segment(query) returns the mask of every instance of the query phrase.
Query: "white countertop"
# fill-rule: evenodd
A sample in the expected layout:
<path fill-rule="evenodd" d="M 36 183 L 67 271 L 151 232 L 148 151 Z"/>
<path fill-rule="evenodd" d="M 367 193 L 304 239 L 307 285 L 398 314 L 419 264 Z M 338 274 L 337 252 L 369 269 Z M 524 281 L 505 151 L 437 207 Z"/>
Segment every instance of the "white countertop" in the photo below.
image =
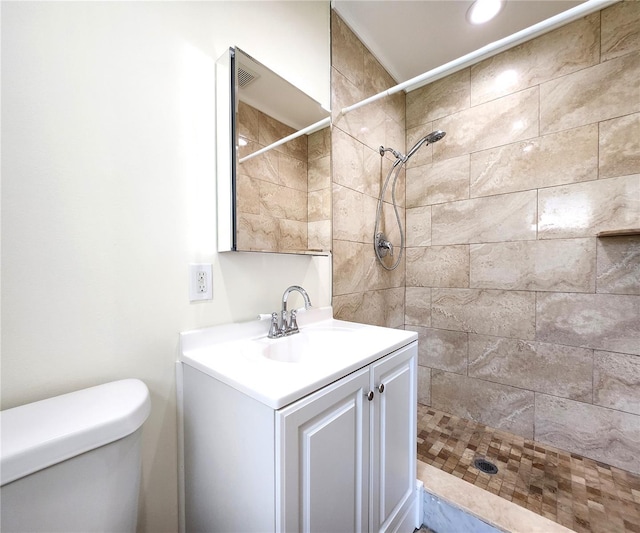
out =
<path fill-rule="evenodd" d="M 257 320 L 249 322 L 224 325 L 180 333 L 180 361 L 217 379 L 274 409 L 279 409 L 416 340 L 418 333 L 337 320 L 332 319 L 332 307 L 326 307 L 298 312 L 298 322 L 301 333 L 278 339 L 268 339 L 269 320 Z M 298 362 L 285 362 L 290 358 L 298 358 L 301 354 L 305 356 Z M 279 360 L 269 359 L 276 356 Z"/>

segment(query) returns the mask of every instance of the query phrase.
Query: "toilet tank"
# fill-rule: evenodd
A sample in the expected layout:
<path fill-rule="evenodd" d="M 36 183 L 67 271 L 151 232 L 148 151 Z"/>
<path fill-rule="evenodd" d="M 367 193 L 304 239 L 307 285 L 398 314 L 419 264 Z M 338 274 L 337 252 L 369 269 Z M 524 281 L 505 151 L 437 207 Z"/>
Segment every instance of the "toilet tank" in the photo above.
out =
<path fill-rule="evenodd" d="M 141 380 L 125 379 L 70 393 L 10 409 L 0 412 L 0 529 L 3 533 L 24 532 L 134 532 L 136 528 L 141 465 L 141 427 L 150 412 L 149 390 Z"/>

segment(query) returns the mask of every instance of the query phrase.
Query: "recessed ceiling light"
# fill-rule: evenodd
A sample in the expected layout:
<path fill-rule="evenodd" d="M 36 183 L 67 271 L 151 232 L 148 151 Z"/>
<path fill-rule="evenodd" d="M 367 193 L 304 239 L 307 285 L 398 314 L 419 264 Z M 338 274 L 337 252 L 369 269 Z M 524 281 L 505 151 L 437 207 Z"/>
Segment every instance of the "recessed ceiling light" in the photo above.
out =
<path fill-rule="evenodd" d="M 467 17 L 470 23 L 475 24 L 482 24 L 494 18 L 499 13 L 503 6 L 504 2 L 503 0 L 476 0 L 469 9 L 467 13 Z"/>

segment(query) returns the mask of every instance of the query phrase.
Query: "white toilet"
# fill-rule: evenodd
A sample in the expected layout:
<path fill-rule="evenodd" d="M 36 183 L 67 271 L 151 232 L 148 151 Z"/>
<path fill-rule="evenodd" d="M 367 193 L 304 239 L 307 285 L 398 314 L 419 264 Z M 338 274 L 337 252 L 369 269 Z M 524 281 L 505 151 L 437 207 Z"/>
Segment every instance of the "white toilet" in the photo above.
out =
<path fill-rule="evenodd" d="M 126 379 L 78 391 L 3 411 L 0 415 L 0 478 L 0 529 L 3 533 L 26 532 L 102 532 L 106 533 L 135 532 L 136 528 L 141 466 L 141 427 L 150 412 L 149 390 L 141 380 Z"/>

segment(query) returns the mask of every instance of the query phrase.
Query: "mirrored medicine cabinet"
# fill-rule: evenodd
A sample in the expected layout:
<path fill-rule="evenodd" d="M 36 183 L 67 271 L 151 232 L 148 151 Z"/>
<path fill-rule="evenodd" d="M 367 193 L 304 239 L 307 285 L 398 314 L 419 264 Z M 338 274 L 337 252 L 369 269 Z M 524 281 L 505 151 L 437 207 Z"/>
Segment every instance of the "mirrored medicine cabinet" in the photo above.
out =
<path fill-rule="evenodd" d="M 325 255 L 329 253 L 331 244 L 330 112 L 302 91 L 235 46 L 229 49 L 216 63 L 217 172 L 218 251 L 251 251 Z"/>

